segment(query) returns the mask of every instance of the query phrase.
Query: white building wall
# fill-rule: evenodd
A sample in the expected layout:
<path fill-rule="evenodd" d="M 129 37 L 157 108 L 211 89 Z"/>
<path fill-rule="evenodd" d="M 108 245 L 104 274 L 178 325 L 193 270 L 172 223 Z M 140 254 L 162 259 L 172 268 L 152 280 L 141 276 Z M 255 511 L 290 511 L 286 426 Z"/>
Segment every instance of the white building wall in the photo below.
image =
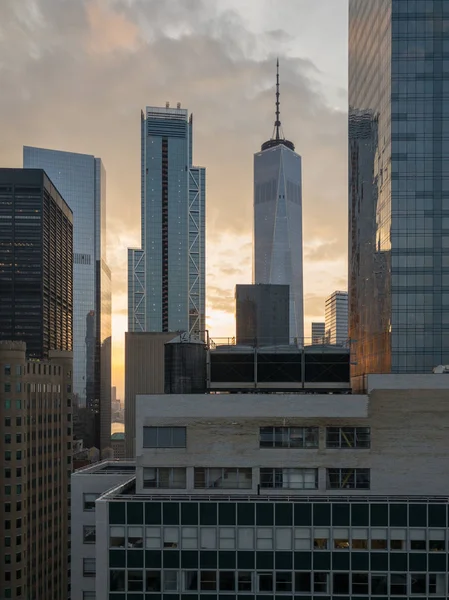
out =
<path fill-rule="evenodd" d="M 84 577 L 83 572 L 83 558 L 97 558 L 98 540 L 107 539 L 106 532 L 97 532 L 95 544 L 83 544 L 84 525 L 96 526 L 96 512 L 97 508 L 93 511 L 84 511 L 84 494 L 95 494 L 99 496 L 114 487 L 130 478 L 133 472 L 108 472 L 107 465 L 118 465 L 113 461 L 104 461 L 74 472 L 71 477 L 71 600 L 83 600 L 83 591 L 96 591 L 95 577 Z M 101 510 L 106 510 L 106 505 L 102 503 Z M 118 463 L 124 465 L 133 463 Z"/>

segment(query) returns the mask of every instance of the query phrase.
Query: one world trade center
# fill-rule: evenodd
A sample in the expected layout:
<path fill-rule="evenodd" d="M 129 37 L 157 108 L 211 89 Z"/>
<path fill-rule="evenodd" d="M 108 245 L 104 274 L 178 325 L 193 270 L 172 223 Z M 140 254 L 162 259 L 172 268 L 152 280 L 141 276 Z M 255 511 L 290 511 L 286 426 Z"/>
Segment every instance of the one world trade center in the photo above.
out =
<path fill-rule="evenodd" d="M 303 267 L 301 158 L 295 151 L 294 144 L 285 138 L 281 129 L 279 95 L 279 63 L 278 61 L 276 83 L 276 114 L 272 138 L 261 145 L 261 151 L 254 155 L 254 284 L 281 284 L 290 286 L 290 324 L 289 329 L 290 343 L 300 345 L 304 344 L 303 303 Z"/>

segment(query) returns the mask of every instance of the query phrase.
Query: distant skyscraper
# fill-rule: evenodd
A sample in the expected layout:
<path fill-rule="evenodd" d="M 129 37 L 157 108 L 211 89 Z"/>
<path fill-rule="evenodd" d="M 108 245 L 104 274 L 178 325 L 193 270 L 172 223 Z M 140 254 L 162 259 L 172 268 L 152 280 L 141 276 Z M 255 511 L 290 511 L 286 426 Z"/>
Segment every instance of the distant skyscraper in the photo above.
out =
<path fill-rule="evenodd" d="M 435 365 L 449 364 L 449 134 L 445 124 L 449 122 L 449 37 L 445 24 L 449 14 L 449 0 L 407 2 L 403 0 L 349 0 L 349 298 L 352 377 L 370 373 L 429 373 Z"/>
<path fill-rule="evenodd" d="M 263 144 L 260 152 L 254 154 L 254 283 L 290 285 L 290 342 L 296 339 L 298 344 L 303 344 L 303 269 L 302 224 L 301 158 L 294 150 L 294 144 L 284 138 L 282 134 L 279 107 L 279 70 L 277 70 L 276 101 L 276 117 L 272 139 Z"/>
<path fill-rule="evenodd" d="M 185 109 L 169 107 L 168 102 L 165 108 L 147 107 L 141 118 L 141 249 L 128 249 L 128 332 L 168 332 L 185 331 L 195 335 L 205 330 L 205 169 L 192 166 L 192 118 Z"/>
<path fill-rule="evenodd" d="M 262 346 L 289 345 L 289 285 L 256 284 L 256 285 L 237 285 L 235 293 L 236 303 L 236 334 L 237 344 Z"/>
<path fill-rule="evenodd" d="M 345 345 L 348 343 L 348 293 L 344 291 L 334 291 L 325 301 L 325 333 L 326 343 L 330 344 Z"/>
<path fill-rule="evenodd" d="M 106 175 L 101 159 L 88 155 L 29 147 L 24 147 L 23 153 L 24 167 L 39 167 L 45 170 L 73 212 L 74 225 L 73 284 L 74 317 L 73 326 L 73 386 L 75 403 L 96 415 L 93 439 L 96 447 L 102 450 L 110 445 L 111 401 L 111 276 L 106 260 Z M 92 443 L 92 435 L 86 433 L 86 442 Z"/>
<path fill-rule="evenodd" d="M 312 344 L 322 344 L 324 343 L 325 333 L 325 323 L 323 322 L 312 322 L 311 325 Z"/>
<path fill-rule="evenodd" d="M 21 341 L 27 343 L 27 357 L 40 359 L 47 358 L 50 350 L 72 351 L 72 316 L 73 308 L 72 285 L 73 220 L 72 211 L 42 169 L 0 169 L 0 340 Z"/>

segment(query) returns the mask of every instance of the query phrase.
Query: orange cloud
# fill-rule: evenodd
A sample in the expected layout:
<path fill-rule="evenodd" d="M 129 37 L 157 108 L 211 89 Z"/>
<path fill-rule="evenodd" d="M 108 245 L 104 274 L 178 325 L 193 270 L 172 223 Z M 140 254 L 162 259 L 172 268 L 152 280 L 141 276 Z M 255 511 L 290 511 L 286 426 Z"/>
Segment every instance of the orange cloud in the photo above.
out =
<path fill-rule="evenodd" d="M 118 50 L 131 50 L 135 49 L 138 43 L 139 35 L 139 29 L 137 25 L 126 18 L 124 14 L 119 13 L 112 10 L 107 5 L 106 0 L 92 0 L 87 5 L 86 10 L 89 28 L 87 47 L 89 53 L 94 54 L 106 54 Z"/>

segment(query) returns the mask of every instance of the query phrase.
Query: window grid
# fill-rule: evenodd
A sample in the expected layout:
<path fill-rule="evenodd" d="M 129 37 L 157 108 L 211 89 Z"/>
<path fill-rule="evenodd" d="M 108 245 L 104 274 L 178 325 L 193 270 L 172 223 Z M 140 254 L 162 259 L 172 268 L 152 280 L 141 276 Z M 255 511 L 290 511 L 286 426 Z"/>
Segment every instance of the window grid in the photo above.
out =
<path fill-rule="evenodd" d="M 186 468 L 172 467 L 174 468 L 160 467 L 151 467 L 147 468 L 143 468 L 143 488 L 176 489 L 186 489 Z"/>
<path fill-rule="evenodd" d="M 319 427 L 260 427 L 260 432 L 259 439 L 261 448 L 319 448 Z"/>
<path fill-rule="evenodd" d="M 194 467 L 194 487 L 199 489 L 203 488 L 252 489 L 252 468 L 212 468 Z"/>
<path fill-rule="evenodd" d="M 370 428 L 362 427 L 326 427 L 326 448 L 352 449 L 357 448 L 369 449 L 371 440 L 370 437 Z"/>

